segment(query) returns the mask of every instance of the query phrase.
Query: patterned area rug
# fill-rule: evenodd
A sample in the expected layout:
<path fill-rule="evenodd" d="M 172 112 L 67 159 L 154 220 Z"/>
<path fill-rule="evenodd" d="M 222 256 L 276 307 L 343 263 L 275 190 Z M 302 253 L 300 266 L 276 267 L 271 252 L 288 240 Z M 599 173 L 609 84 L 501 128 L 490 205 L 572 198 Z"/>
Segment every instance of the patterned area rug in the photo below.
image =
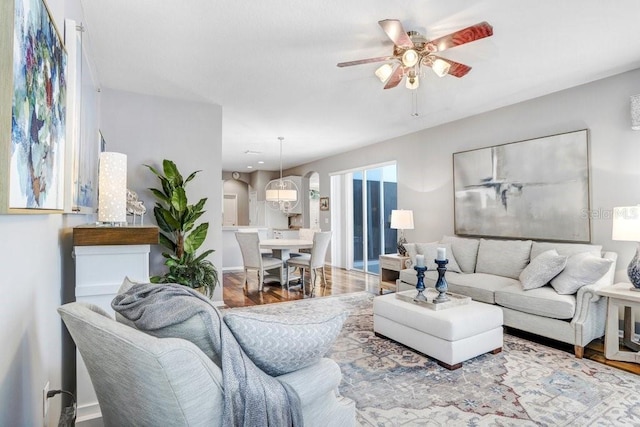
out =
<path fill-rule="evenodd" d="M 342 367 L 343 379 L 340 389 L 341 394 L 354 400 L 358 411 L 358 423 L 362 426 L 541 426 L 640 425 L 640 376 L 609 367 L 586 359 L 576 359 L 572 354 L 510 335 L 505 334 L 503 352 L 496 355 L 486 354 L 464 363 L 461 369 L 449 371 L 439 366 L 436 362 L 392 341 L 377 337 L 373 334 L 372 302 L 374 295 L 361 292 L 347 295 L 311 299 L 240 309 L 280 314 L 310 315 L 339 307 L 350 313 L 340 335 L 328 355 Z"/>

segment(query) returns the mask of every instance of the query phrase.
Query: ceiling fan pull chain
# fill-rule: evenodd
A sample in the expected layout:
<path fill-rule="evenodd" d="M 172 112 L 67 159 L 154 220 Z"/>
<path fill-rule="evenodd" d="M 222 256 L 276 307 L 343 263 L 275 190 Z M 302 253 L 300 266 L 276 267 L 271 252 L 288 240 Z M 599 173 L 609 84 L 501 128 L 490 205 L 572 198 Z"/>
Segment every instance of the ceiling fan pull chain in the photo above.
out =
<path fill-rule="evenodd" d="M 411 116 L 416 117 L 420 116 L 419 115 L 418 108 L 418 91 L 413 90 L 415 91 L 410 92 L 412 93 L 412 111 Z"/>

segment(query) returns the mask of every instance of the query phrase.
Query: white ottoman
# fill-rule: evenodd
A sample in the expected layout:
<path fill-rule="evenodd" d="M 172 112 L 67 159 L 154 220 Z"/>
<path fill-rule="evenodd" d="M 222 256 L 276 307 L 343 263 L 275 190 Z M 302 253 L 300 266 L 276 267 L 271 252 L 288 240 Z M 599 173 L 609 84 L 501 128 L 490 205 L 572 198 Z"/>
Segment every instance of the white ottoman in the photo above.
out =
<path fill-rule="evenodd" d="M 374 321 L 374 331 L 377 335 L 392 339 L 437 360 L 440 365 L 452 370 L 462 367 L 462 362 L 487 352 L 498 354 L 503 348 L 503 312 L 498 306 L 472 301 L 467 304 L 440 310 L 435 310 L 410 302 L 406 302 L 396 298 L 395 293 L 375 297 L 373 305 Z M 404 291 L 412 294 L 416 291 Z"/>

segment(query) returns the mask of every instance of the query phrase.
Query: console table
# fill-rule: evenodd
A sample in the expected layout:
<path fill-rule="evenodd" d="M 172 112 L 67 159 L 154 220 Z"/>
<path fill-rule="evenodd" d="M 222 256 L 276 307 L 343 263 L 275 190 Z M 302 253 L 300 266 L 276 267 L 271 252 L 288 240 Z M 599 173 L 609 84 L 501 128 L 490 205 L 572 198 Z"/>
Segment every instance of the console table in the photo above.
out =
<path fill-rule="evenodd" d="M 597 291 L 598 295 L 608 298 L 607 309 L 607 318 L 605 334 L 605 356 L 607 359 L 640 363 L 640 343 L 633 341 L 635 321 L 634 321 L 633 308 L 640 308 L 640 291 L 629 290 L 634 286 L 630 283 L 617 283 L 613 285 L 605 287 Z M 620 348 L 619 327 L 619 307 L 624 307 L 624 322 L 622 344 L 631 351 L 626 351 Z"/>
<path fill-rule="evenodd" d="M 84 225 L 73 228 L 73 238 L 76 279 L 75 294 L 76 300 L 90 303 L 98 306 L 113 316 L 111 304 L 126 275 L 133 281 L 149 282 L 149 259 L 150 245 L 159 243 L 159 232 L 156 226 L 107 227 L 92 225 Z M 77 401 L 77 422 L 88 420 L 101 416 L 99 405 L 85 365 L 79 353 L 76 354 Z"/>

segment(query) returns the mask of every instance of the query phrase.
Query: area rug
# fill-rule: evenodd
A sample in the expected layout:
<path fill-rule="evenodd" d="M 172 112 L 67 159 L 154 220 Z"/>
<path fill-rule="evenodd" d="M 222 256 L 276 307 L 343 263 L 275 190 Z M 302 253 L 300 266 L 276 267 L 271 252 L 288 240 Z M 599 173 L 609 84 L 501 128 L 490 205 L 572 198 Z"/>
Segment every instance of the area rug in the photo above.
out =
<path fill-rule="evenodd" d="M 374 296 L 366 291 L 353 294 L 303 300 L 234 310 L 249 310 L 267 313 L 313 316 L 326 310 L 344 309 L 350 314 L 328 356 L 340 365 L 343 375 L 340 393 L 356 402 L 358 425 L 365 426 L 538 426 L 640 425 L 640 376 L 584 359 L 577 359 L 570 353 L 505 333 L 503 352 L 496 355 L 486 354 L 464 363 L 462 368 L 454 371 L 445 370 L 433 360 L 392 341 L 375 336 L 373 332 L 372 305 Z"/>

